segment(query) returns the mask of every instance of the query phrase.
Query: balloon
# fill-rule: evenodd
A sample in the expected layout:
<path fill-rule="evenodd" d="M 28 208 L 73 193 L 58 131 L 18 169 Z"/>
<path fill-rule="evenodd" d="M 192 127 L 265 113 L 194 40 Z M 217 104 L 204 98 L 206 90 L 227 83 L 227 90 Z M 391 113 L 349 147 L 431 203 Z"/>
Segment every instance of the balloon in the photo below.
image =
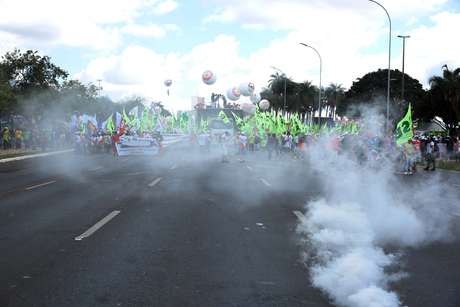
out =
<path fill-rule="evenodd" d="M 202 75 L 202 79 L 205 84 L 210 85 L 214 84 L 216 81 L 216 74 L 209 70 L 206 70 Z"/>
<path fill-rule="evenodd" d="M 260 94 L 253 93 L 250 97 L 251 102 L 254 104 L 256 104 L 260 102 L 261 101 L 261 97 Z"/>
<path fill-rule="evenodd" d="M 259 102 L 259 107 L 263 110 L 265 111 L 266 110 L 270 107 L 270 102 L 268 100 L 264 99 Z"/>
<path fill-rule="evenodd" d="M 164 85 L 168 87 L 170 87 L 172 84 L 172 80 L 168 79 L 164 81 Z"/>
<path fill-rule="evenodd" d="M 248 113 L 251 114 L 255 113 L 256 108 L 254 104 L 250 103 L 243 103 L 241 106 L 241 108 L 243 111 Z"/>
<path fill-rule="evenodd" d="M 255 87 L 253 83 L 249 82 L 250 83 L 244 83 L 240 84 L 239 88 L 241 93 L 241 95 L 246 96 L 246 97 L 251 96 L 254 92 Z"/>
<path fill-rule="evenodd" d="M 239 99 L 241 94 L 239 88 L 237 87 L 233 87 L 227 91 L 227 96 L 229 100 L 235 101 Z"/>

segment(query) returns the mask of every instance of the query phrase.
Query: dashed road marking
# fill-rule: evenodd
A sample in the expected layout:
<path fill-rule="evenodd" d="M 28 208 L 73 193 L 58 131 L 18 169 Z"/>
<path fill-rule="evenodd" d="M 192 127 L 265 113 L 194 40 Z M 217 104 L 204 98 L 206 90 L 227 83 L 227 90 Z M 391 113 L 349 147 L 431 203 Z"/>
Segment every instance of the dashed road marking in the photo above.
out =
<path fill-rule="evenodd" d="M 301 212 L 297 210 L 293 211 L 293 214 L 301 221 L 307 220 L 306 219 L 305 215 Z"/>
<path fill-rule="evenodd" d="M 99 221 L 82 234 L 79 236 L 75 237 L 75 240 L 79 241 L 85 238 L 87 238 L 89 237 L 106 224 L 121 212 L 122 211 L 115 210 L 110 213 L 105 217 Z"/>
<path fill-rule="evenodd" d="M 247 168 L 249 171 L 253 171 L 253 168 L 249 166 L 247 166 Z"/>
<path fill-rule="evenodd" d="M 56 182 L 56 180 L 54 180 L 47 182 L 43 183 L 28 187 L 25 188 L 25 190 L 30 191 L 28 190 L 33 190 L 33 189 L 45 186 L 52 184 Z"/>
<path fill-rule="evenodd" d="M 88 170 L 91 172 L 93 172 L 103 169 L 103 167 L 101 166 Z"/>
<path fill-rule="evenodd" d="M 262 178 L 260 179 L 262 183 L 268 187 L 271 187 L 271 184 L 264 179 Z"/>
<path fill-rule="evenodd" d="M 135 172 L 131 173 L 127 173 L 126 176 L 134 176 L 143 174 L 146 172 Z"/>
<path fill-rule="evenodd" d="M 157 178 L 149 184 L 147 185 L 150 187 L 152 187 L 159 183 L 162 179 L 162 177 L 158 177 L 160 178 Z"/>
<path fill-rule="evenodd" d="M 171 166 L 170 170 L 173 170 L 177 168 L 177 165 L 175 164 Z"/>

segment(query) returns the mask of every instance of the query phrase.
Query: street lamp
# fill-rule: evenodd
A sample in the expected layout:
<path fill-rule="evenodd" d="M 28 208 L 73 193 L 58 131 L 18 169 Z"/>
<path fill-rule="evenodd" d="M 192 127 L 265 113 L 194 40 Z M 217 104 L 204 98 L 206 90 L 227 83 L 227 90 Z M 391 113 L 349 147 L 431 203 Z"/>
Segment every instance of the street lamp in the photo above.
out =
<path fill-rule="evenodd" d="M 319 117 L 318 124 L 321 125 L 321 103 L 322 79 L 322 58 L 319 52 L 313 47 L 304 43 L 299 43 L 302 45 L 309 48 L 314 50 L 318 56 L 320 61 L 320 65 L 319 84 L 319 96 L 318 103 Z"/>
<path fill-rule="evenodd" d="M 389 24 L 389 40 L 388 61 L 388 72 L 387 93 L 387 100 L 386 121 L 385 128 L 386 132 L 388 132 L 389 118 L 389 114 L 390 94 L 390 81 L 391 75 L 390 77 L 391 61 L 391 45 L 392 27 L 391 18 L 388 12 L 385 7 L 378 2 L 374 0 L 367 0 L 374 3 L 381 7 L 385 12 L 388 18 Z"/>
<path fill-rule="evenodd" d="M 284 107 L 283 112 L 286 112 L 286 101 L 287 87 L 286 83 L 287 81 L 287 77 L 285 73 L 281 70 L 273 66 L 270 67 L 275 70 L 283 75 L 284 75 L 284 96 L 283 94 L 284 100 Z"/>
<path fill-rule="evenodd" d="M 404 97 L 405 89 L 405 51 L 405 43 L 407 38 L 411 38 L 410 37 L 409 35 L 398 35 L 398 38 L 402 38 L 403 40 L 403 47 L 402 66 L 402 93 L 401 91 L 402 101 L 406 100 L 405 99 L 405 95 Z"/>

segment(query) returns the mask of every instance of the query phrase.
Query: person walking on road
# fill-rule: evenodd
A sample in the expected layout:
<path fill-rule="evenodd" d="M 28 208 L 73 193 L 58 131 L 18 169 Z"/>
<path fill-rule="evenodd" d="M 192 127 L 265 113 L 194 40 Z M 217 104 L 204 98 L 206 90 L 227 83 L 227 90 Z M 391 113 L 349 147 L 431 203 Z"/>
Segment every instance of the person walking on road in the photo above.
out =
<path fill-rule="evenodd" d="M 272 158 L 273 151 L 276 151 L 277 147 L 277 139 L 275 134 L 270 134 L 267 139 L 267 143 L 268 159 L 271 160 Z"/>
<path fill-rule="evenodd" d="M 426 149 L 426 167 L 423 169 L 426 171 L 430 170 L 433 171 L 435 170 L 435 144 L 432 138 L 431 137 L 427 140 Z M 431 165 L 431 170 L 430 168 Z"/>

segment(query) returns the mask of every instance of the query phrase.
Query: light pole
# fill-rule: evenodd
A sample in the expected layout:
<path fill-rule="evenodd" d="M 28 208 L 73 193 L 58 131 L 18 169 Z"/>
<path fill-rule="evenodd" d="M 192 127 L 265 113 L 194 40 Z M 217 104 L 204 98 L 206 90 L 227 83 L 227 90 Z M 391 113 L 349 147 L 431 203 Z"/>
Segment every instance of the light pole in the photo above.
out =
<path fill-rule="evenodd" d="M 401 92 L 402 100 L 404 103 L 405 97 L 405 58 L 405 43 L 407 38 L 411 38 L 410 37 L 409 35 L 398 35 L 398 38 L 402 38 L 403 40 L 403 47 L 402 66 L 402 90 Z"/>
<path fill-rule="evenodd" d="M 374 3 L 381 7 L 385 12 L 388 18 L 389 24 L 389 36 L 388 63 L 388 71 L 387 92 L 387 99 L 386 116 L 385 131 L 388 132 L 389 118 L 389 114 L 390 94 L 390 83 L 391 75 L 390 71 L 391 67 L 391 46 L 392 26 L 391 18 L 385 7 L 378 2 L 374 0 L 367 0 Z"/>
<path fill-rule="evenodd" d="M 284 96 L 283 94 L 284 101 L 284 105 L 283 112 L 286 112 L 286 98 L 287 90 L 287 86 L 286 81 L 287 83 L 287 77 L 285 73 L 279 69 L 273 66 L 271 66 L 271 68 L 282 74 L 284 77 Z"/>
<path fill-rule="evenodd" d="M 322 58 L 319 52 L 313 47 L 304 43 L 299 43 L 302 45 L 309 48 L 314 50 L 318 56 L 320 61 L 320 65 L 319 84 L 319 96 L 318 105 L 319 115 L 318 124 L 321 125 L 321 102 L 322 92 L 321 94 L 322 88 Z"/>

